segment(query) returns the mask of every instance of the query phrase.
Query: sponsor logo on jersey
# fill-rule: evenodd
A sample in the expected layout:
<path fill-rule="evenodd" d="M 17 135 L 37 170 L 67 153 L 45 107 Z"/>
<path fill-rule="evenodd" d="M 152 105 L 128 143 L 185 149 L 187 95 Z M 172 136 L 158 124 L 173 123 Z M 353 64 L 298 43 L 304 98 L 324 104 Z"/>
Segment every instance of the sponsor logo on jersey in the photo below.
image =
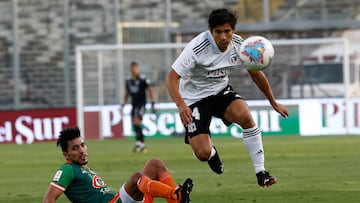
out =
<path fill-rule="evenodd" d="M 224 68 L 208 71 L 208 75 L 207 73 L 208 78 L 222 78 L 228 76 L 229 72 L 230 74 L 230 69 L 231 68 L 228 67 Z"/>
<path fill-rule="evenodd" d="M 93 181 L 92 181 L 94 189 L 95 188 L 101 188 L 105 186 L 106 186 L 105 182 L 102 180 L 100 176 L 96 175 L 93 177 Z"/>

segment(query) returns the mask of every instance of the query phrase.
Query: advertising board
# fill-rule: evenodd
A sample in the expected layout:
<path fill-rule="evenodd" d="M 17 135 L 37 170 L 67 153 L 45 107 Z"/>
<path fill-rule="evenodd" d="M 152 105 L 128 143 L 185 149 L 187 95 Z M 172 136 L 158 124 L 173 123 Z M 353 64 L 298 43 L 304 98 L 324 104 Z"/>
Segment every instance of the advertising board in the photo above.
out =
<path fill-rule="evenodd" d="M 76 125 L 76 112 L 75 108 L 66 108 L 62 109 L 50 109 L 32 110 L 14 111 L 0 112 L 0 144 L 5 143 L 30 144 L 34 142 L 48 141 L 56 139 L 61 129 L 67 127 Z"/>

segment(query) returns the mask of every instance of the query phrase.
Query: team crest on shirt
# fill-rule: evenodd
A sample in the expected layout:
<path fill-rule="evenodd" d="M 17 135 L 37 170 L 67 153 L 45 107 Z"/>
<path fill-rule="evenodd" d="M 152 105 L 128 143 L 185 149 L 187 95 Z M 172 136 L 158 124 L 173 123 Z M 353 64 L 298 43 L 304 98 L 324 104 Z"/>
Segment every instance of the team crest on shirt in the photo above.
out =
<path fill-rule="evenodd" d="M 232 54 L 230 57 L 230 61 L 232 65 L 236 65 L 238 63 L 238 59 L 237 54 Z"/>

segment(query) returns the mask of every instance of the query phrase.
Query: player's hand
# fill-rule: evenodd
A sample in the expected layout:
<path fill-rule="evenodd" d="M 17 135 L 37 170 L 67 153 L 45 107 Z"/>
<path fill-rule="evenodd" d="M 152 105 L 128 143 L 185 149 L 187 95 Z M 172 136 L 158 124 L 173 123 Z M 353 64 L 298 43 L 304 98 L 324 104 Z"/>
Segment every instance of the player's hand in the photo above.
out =
<path fill-rule="evenodd" d="M 193 120 L 192 115 L 192 111 L 186 104 L 182 104 L 184 105 L 178 106 L 178 108 L 180 117 L 182 122 L 185 126 L 191 123 L 192 123 Z"/>
<path fill-rule="evenodd" d="M 288 110 L 286 106 L 278 103 L 274 103 L 276 104 L 272 105 L 275 110 L 283 117 L 286 118 L 288 118 Z"/>

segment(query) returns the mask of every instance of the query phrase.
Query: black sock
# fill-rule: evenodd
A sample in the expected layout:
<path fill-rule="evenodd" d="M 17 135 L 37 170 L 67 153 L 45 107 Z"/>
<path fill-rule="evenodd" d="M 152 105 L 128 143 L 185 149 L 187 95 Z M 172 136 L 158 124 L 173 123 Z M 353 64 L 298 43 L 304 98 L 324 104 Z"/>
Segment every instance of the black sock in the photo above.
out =
<path fill-rule="evenodd" d="M 136 136 L 136 141 L 139 141 L 144 142 L 144 136 L 142 132 L 142 128 L 141 125 L 135 124 L 133 126 L 135 130 Z"/>

